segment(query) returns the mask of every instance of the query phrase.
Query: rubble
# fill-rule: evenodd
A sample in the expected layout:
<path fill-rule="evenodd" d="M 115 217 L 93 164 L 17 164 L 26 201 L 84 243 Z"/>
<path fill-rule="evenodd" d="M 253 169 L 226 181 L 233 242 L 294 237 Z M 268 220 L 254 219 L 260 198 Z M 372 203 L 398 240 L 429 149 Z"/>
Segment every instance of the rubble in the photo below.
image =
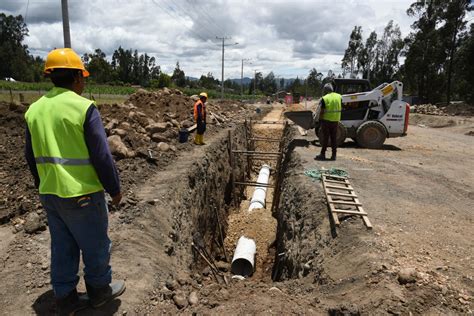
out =
<path fill-rule="evenodd" d="M 113 154 L 117 160 L 117 164 L 124 189 L 128 191 L 136 182 L 145 179 L 150 173 L 150 168 L 156 168 L 159 159 L 161 167 L 172 161 L 183 150 L 192 150 L 192 137 L 188 137 L 188 143 L 179 144 L 178 133 L 179 129 L 193 126 L 193 99 L 185 95 L 180 90 L 167 88 L 156 91 L 149 91 L 142 89 L 133 94 L 122 104 L 102 104 L 98 106 L 104 124 L 104 128 Z M 25 130 L 24 113 L 28 106 L 11 105 L 6 102 L 0 102 L 0 132 L 5 136 L 0 139 L 0 159 L 3 163 L 0 169 L 0 185 L 3 196 L 0 200 L 0 224 L 6 223 L 17 217 L 36 210 L 38 199 L 32 176 L 30 175 L 24 158 L 23 149 Z M 242 120 L 245 116 L 250 116 L 253 111 L 247 108 L 241 103 L 233 101 L 216 102 L 211 99 L 207 104 L 208 110 L 230 121 Z M 209 137 L 218 132 L 218 129 L 228 127 L 209 124 L 205 135 Z M 17 226 L 16 231 L 24 229 L 22 224 Z M 134 206 L 134 210 L 129 213 L 138 212 L 138 207 Z M 128 221 L 128 215 L 124 216 L 123 221 Z M 159 157 L 155 157 L 157 152 L 161 152 Z M 13 226 L 17 224 L 12 222 Z"/>
<path fill-rule="evenodd" d="M 433 115 L 444 116 L 474 116 L 474 106 L 459 102 L 455 102 L 447 106 L 446 105 L 422 104 L 412 105 L 410 110 L 414 113 Z"/>

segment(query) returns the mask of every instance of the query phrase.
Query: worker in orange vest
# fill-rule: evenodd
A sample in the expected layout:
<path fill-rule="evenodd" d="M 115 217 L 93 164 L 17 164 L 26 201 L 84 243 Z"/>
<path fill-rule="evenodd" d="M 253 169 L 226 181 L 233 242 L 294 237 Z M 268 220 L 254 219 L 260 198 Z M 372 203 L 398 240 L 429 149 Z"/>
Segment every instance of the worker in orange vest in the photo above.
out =
<path fill-rule="evenodd" d="M 205 103 L 206 103 L 208 97 L 207 93 L 203 92 L 199 94 L 199 100 L 195 102 L 194 107 L 194 118 L 195 122 L 197 125 L 197 130 L 196 135 L 194 141 L 195 144 L 200 145 L 204 145 L 205 143 L 204 142 L 203 135 L 206 129 L 206 107 Z"/>

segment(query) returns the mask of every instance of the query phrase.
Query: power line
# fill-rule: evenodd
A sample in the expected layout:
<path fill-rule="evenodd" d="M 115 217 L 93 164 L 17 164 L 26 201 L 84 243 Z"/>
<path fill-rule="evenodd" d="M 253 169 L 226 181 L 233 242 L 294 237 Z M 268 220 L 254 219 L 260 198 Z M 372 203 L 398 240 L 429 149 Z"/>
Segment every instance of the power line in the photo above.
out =
<path fill-rule="evenodd" d="M 27 1 L 26 11 L 25 9 L 25 15 L 24 22 L 26 25 L 27 21 L 27 18 L 29 6 L 30 0 Z"/>
<path fill-rule="evenodd" d="M 174 20 L 176 19 L 176 17 L 171 15 L 171 13 L 170 13 L 159 4 L 158 0 L 152 0 L 152 4 L 153 3 L 156 5 L 164 12 Z M 183 24 L 189 31 L 199 38 L 205 42 L 206 42 L 210 39 L 206 39 L 185 24 Z M 168 9 L 170 9 L 169 6 Z"/>
<path fill-rule="evenodd" d="M 209 23 L 202 23 L 202 22 L 199 16 L 193 16 L 189 13 L 192 12 L 196 12 L 188 7 L 182 6 L 181 6 L 178 1 L 177 1 L 173 3 L 179 11 L 182 11 L 185 18 L 190 18 L 194 25 L 195 25 L 202 28 L 201 29 L 214 36 L 215 36 L 219 35 L 215 33 L 212 28 L 213 27 L 209 28 Z M 206 22 L 208 21 L 203 21 Z"/>
<path fill-rule="evenodd" d="M 217 27 L 216 28 L 217 30 L 222 32 L 221 28 L 218 24 L 214 22 L 213 18 L 204 10 L 195 5 L 195 3 L 191 1 L 193 0 L 186 0 L 188 3 L 192 5 L 195 10 L 195 12 L 199 12 L 197 13 L 204 18 L 208 23 L 213 24 Z"/>

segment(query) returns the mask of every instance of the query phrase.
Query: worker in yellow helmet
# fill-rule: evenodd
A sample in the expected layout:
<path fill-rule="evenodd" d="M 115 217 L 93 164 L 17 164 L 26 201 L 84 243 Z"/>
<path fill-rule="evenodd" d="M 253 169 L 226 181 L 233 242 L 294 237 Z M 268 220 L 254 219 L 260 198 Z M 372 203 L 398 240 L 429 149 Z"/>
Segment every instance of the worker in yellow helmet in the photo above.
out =
<path fill-rule="evenodd" d="M 202 92 L 199 96 L 199 100 L 196 101 L 194 105 L 194 120 L 197 125 L 197 129 L 196 134 L 194 141 L 195 144 L 200 145 L 205 145 L 203 137 L 204 133 L 206 130 L 206 103 L 208 96 L 206 92 Z"/>
<path fill-rule="evenodd" d="M 321 111 L 320 115 L 321 127 L 321 137 L 320 141 L 321 145 L 321 153 L 314 158 L 316 160 L 327 160 L 325 155 L 328 145 L 330 139 L 331 142 L 332 154 L 330 160 L 336 160 L 337 150 L 337 132 L 339 121 L 341 120 L 342 96 L 334 91 L 331 84 L 328 83 L 323 86 L 323 96 L 321 99 Z"/>
<path fill-rule="evenodd" d="M 45 64 L 44 73 L 55 85 L 48 93 L 31 105 L 25 115 L 27 126 L 25 156 L 39 192 L 42 205 L 46 211 L 51 239 L 51 281 L 60 315 L 70 315 L 90 305 L 97 307 L 122 294 L 126 284 L 122 281 L 111 282 L 110 249 L 110 240 L 108 236 L 108 210 L 103 189 L 112 196 L 112 204 L 118 205 L 122 199 L 119 177 L 109 149 L 103 125 L 95 103 L 81 96 L 85 85 L 85 77 L 90 76 L 79 56 L 70 48 L 54 49 L 48 54 Z M 84 276 L 88 296 L 79 296 L 76 289 L 79 279 L 78 274 L 79 262 L 81 251 L 84 264 Z"/>

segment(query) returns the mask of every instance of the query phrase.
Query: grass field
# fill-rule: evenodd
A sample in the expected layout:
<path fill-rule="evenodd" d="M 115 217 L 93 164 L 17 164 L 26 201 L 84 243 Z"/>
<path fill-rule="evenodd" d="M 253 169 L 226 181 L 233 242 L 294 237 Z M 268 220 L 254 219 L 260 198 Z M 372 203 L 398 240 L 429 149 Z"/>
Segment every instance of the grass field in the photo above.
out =
<path fill-rule="evenodd" d="M 35 101 L 53 87 L 52 83 L 48 82 L 38 82 L 34 83 L 24 82 L 12 82 L 0 80 L 0 101 L 5 101 L 9 102 L 14 101 L 31 103 Z M 96 100 L 99 104 L 123 102 L 129 95 L 135 92 L 137 88 L 125 86 L 117 86 L 90 84 L 86 83 L 85 89 L 82 95 L 87 98 Z M 180 88 L 184 94 L 189 96 L 193 95 L 197 95 L 204 90 L 208 93 L 210 99 L 220 99 L 221 95 L 220 90 L 196 88 Z M 225 93 L 223 98 L 231 100 L 241 100 L 241 95 L 239 94 Z M 244 100 L 253 100 L 255 96 L 251 95 L 245 94 L 243 96 Z M 263 97 L 262 95 L 257 95 L 257 99 Z M 23 96 L 23 100 L 21 100 L 21 95 Z"/>
<path fill-rule="evenodd" d="M 49 82 L 37 82 L 33 83 L 25 82 L 11 82 L 2 80 L 0 83 L 0 90 L 25 91 L 31 91 L 42 92 L 50 90 L 54 86 Z M 121 95 L 128 95 L 134 93 L 137 89 L 133 87 L 123 86 L 100 85 L 94 84 L 90 84 L 86 82 L 86 85 L 84 93 L 85 94 L 91 93 L 95 95 L 98 94 Z"/>
<path fill-rule="evenodd" d="M 44 91 L 40 92 L 34 91 L 21 91 L 23 92 L 16 91 L 12 91 L 11 95 L 9 91 L 0 91 L 0 101 L 11 102 L 12 100 L 16 102 L 24 102 L 31 104 L 41 97 L 45 93 Z M 127 99 L 128 95 L 122 95 L 100 94 L 95 94 L 83 92 L 83 96 L 88 98 L 93 99 L 99 104 L 106 104 L 119 103 L 123 102 Z M 23 101 L 21 99 L 20 94 L 23 95 Z"/>

